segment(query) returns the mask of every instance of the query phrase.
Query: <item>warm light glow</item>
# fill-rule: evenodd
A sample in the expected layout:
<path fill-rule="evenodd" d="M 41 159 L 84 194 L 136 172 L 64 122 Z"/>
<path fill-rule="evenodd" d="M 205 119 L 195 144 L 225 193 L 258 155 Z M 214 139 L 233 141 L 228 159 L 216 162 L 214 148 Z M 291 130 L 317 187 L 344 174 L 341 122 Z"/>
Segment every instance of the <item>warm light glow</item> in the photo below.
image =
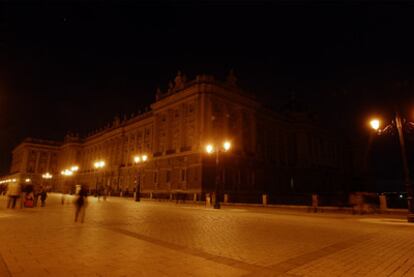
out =
<path fill-rule="evenodd" d="M 105 161 L 101 160 L 102 161 L 98 161 L 94 163 L 94 167 L 98 169 L 101 168 L 103 168 L 105 165 Z"/>
<path fill-rule="evenodd" d="M 48 172 L 44 174 L 43 173 L 42 178 L 47 179 L 51 179 L 53 176 Z"/>
<path fill-rule="evenodd" d="M 370 121 L 370 123 L 371 127 L 375 130 L 378 130 L 380 126 L 380 121 L 378 119 L 374 119 Z"/>
<path fill-rule="evenodd" d="M 135 163 L 146 162 L 148 158 L 149 157 L 145 154 L 140 156 L 138 155 L 134 156 L 133 159 Z"/>
<path fill-rule="evenodd" d="M 231 147 L 231 143 L 228 141 L 227 141 L 223 143 L 223 147 L 225 151 L 228 151 Z"/>
<path fill-rule="evenodd" d="M 75 172 L 79 170 L 79 167 L 77 166 L 72 166 L 70 170 L 74 172 Z"/>
<path fill-rule="evenodd" d="M 73 175 L 73 172 L 71 171 L 72 170 L 66 169 L 62 171 L 61 170 L 61 174 L 65 176 L 69 176 Z"/>
<path fill-rule="evenodd" d="M 141 158 L 138 156 L 134 156 L 134 162 L 137 163 L 141 162 Z"/>
<path fill-rule="evenodd" d="M 27 183 L 31 182 L 31 179 L 30 178 L 26 178 L 25 181 Z"/>
<path fill-rule="evenodd" d="M 214 149 L 213 145 L 209 144 L 208 144 L 205 149 L 206 149 L 207 154 L 208 153 L 212 153 Z"/>
<path fill-rule="evenodd" d="M 1 180 L 0 183 L 1 185 L 3 183 L 16 182 L 16 179 L 4 179 L 6 180 Z"/>

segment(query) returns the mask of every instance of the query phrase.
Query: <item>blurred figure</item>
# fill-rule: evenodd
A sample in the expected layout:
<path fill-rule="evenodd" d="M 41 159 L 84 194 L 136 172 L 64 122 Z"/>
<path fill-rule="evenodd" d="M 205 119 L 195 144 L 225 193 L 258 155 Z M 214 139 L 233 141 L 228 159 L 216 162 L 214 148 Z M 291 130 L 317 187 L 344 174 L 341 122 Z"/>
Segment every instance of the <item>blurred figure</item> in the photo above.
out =
<path fill-rule="evenodd" d="M 100 201 L 101 193 L 102 189 L 100 185 L 97 189 L 96 194 L 98 201 Z"/>
<path fill-rule="evenodd" d="M 103 200 L 106 201 L 108 193 L 108 186 L 105 186 L 103 192 Z"/>
<path fill-rule="evenodd" d="M 47 193 L 45 188 L 42 188 L 40 195 L 41 203 L 41 207 L 44 207 L 45 206 L 45 202 L 47 197 Z"/>
<path fill-rule="evenodd" d="M 7 195 L 8 197 L 7 208 L 15 208 L 17 200 L 20 196 L 21 191 L 20 190 L 20 184 L 15 182 L 8 184 Z"/>
<path fill-rule="evenodd" d="M 64 205 L 65 201 L 65 194 L 63 191 L 61 194 L 61 204 Z"/>
<path fill-rule="evenodd" d="M 25 196 L 24 203 L 24 207 L 31 208 L 33 208 L 34 204 L 34 195 L 32 190 L 31 190 L 27 192 Z"/>
<path fill-rule="evenodd" d="M 33 193 L 34 195 L 34 207 L 37 207 L 38 200 L 40 196 L 40 192 L 38 188 L 38 187 L 35 186 L 34 189 Z"/>
<path fill-rule="evenodd" d="M 77 199 L 75 201 L 76 210 L 75 213 L 75 222 L 77 222 L 80 216 L 80 220 L 82 224 L 84 221 L 86 205 L 87 205 L 87 191 L 83 185 L 79 191 Z"/>

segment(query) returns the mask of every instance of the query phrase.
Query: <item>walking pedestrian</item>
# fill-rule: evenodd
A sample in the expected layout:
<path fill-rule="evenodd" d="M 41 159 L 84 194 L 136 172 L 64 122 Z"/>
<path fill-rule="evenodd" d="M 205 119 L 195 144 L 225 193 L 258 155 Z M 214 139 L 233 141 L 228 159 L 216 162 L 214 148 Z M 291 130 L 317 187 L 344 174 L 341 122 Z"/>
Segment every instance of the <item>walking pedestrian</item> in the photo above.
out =
<path fill-rule="evenodd" d="M 96 194 L 98 201 L 100 201 L 101 193 L 102 189 L 101 186 L 99 186 L 96 192 Z"/>
<path fill-rule="evenodd" d="M 87 192 L 83 185 L 79 191 L 77 199 L 75 201 L 75 208 L 76 206 L 75 215 L 75 222 L 77 222 L 80 216 L 80 222 L 83 223 L 84 221 L 85 213 L 87 202 Z"/>
<path fill-rule="evenodd" d="M 41 202 L 41 207 L 44 207 L 45 206 L 45 202 L 47 197 L 47 194 L 46 189 L 43 188 L 40 194 Z"/>

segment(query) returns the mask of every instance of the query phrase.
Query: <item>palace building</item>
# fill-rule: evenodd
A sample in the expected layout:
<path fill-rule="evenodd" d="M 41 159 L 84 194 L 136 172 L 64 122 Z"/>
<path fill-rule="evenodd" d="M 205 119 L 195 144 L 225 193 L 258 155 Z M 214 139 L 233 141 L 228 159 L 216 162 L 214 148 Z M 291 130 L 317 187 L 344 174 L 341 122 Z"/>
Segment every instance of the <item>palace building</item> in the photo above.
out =
<path fill-rule="evenodd" d="M 165 93 L 157 89 L 155 101 L 148 110 L 138 115 L 122 119 L 116 118 L 109 126 L 85 137 L 69 134 L 60 142 L 26 139 L 14 149 L 9 177 L 19 182 L 27 181 L 37 185 L 49 185 L 55 190 L 67 192 L 77 184 L 85 185 L 91 190 L 106 188 L 113 193 L 140 190 L 141 195 L 157 198 L 168 198 L 174 193 L 180 192 L 190 198 L 201 199 L 218 187 L 221 194 L 228 194 L 230 199 L 240 197 L 254 198 L 263 193 L 289 193 L 322 191 L 326 192 L 344 190 L 345 183 L 346 155 L 344 144 L 338 136 L 320 127 L 310 115 L 293 100 L 276 113 L 257 101 L 255 97 L 239 88 L 235 76 L 231 72 L 225 81 L 220 81 L 209 75 L 199 75 L 189 82 L 180 72 Z M 224 142 L 230 142 L 228 151 L 223 146 Z M 205 150 L 209 143 L 211 148 L 212 154 Z M 42 178 L 48 172 L 53 178 Z"/>

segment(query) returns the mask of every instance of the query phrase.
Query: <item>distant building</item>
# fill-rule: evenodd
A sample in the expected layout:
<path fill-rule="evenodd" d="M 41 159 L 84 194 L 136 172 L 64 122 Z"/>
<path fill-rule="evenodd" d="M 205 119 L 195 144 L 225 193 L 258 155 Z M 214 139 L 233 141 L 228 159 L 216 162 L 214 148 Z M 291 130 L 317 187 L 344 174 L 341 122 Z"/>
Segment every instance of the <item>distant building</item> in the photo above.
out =
<path fill-rule="evenodd" d="M 138 181 L 142 195 L 168 198 L 172 193 L 179 192 L 200 198 L 215 189 L 216 168 L 215 155 L 207 154 L 204 147 L 209 143 L 221 145 L 225 140 L 231 141 L 232 147 L 228 152 L 220 153 L 219 176 L 221 193 L 228 193 L 229 197 L 254 198 L 263 193 L 291 193 L 321 191 L 328 192 L 346 190 L 345 169 L 346 155 L 342 141 L 337 135 L 319 126 L 308 112 L 300 107 L 294 98 L 278 112 L 272 111 L 261 104 L 251 95 L 241 90 L 234 75 L 230 73 L 226 81 L 221 82 L 209 75 L 198 75 L 195 80 L 187 81 L 185 76 L 179 73 L 174 81 L 170 83 L 168 91 L 156 93 L 156 100 L 147 111 L 129 118 L 116 118 L 109 126 L 83 138 L 70 134 L 61 142 L 55 142 L 27 139 L 14 149 L 10 175 L 21 181 L 28 178 L 36 184 L 48 184 L 58 191 L 67 191 L 77 184 L 84 184 L 92 190 L 105 187 L 114 192 L 135 190 Z M 62 171 L 76 165 L 80 169 L 71 176 L 60 175 Z M 147 162 L 134 163 L 134 155 L 148 155 Z M 94 167 L 95 161 L 105 161 L 105 166 L 99 169 Z M 40 177 L 48 171 L 54 178 L 46 180 Z"/>

